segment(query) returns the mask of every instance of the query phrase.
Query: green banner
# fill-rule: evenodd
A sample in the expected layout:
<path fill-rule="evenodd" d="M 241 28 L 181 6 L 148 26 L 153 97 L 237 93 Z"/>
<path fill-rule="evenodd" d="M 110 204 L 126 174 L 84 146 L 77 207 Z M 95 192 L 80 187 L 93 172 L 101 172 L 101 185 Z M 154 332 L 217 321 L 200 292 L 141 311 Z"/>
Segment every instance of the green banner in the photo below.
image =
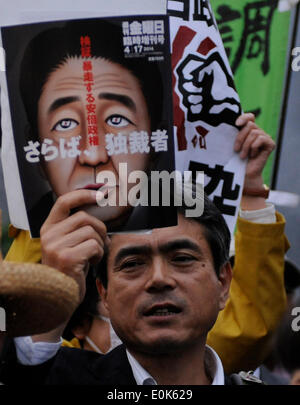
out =
<path fill-rule="evenodd" d="M 276 140 L 280 119 L 281 103 L 283 94 L 290 20 L 290 12 L 278 12 L 278 0 L 210 0 L 234 75 L 236 85 L 241 101 L 242 107 L 245 112 L 253 112 L 256 116 L 256 123 Z M 274 154 L 272 154 L 264 170 L 264 180 L 266 184 L 270 184 L 273 164 Z"/>

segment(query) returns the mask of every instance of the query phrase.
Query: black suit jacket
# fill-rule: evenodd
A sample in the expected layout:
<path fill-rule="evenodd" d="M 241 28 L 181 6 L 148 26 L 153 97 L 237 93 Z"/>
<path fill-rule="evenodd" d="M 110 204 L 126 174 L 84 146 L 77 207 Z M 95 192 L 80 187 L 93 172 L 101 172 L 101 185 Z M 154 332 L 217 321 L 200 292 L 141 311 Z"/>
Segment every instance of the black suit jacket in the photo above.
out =
<path fill-rule="evenodd" d="M 14 343 L 11 339 L 7 339 L 2 354 L 0 369 L 0 381 L 6 385 L 78 385 L 112 385 L 116 386 L 121 385 L 137 385 L 128 360 L 125 346 L 121 345 L 117 347 L 105 356 L 92 351 L 73 348 L 62 347 L 54 357 L 41 365 L 33 366 L 25 366 L 18 363 L 16 355 Z M 225 375 L 225 385 L 236 385 L 236 381 Z"/>
<path fill-rule="evenodd" d="M 4 354 L 1 362 L 0 373 L 0 381 L 7 385 L 65 385 L 136 385 L 136 383 L 126 353 L 124 345 L 119 346 L 106 355 L 101 355 L 95 352 L 72 348 L 62 347 L 58 352 L 56 356 L 43 364 L 35 366 L 23 366 L 17 362 L 14 344 L 9 343 L 4 350 Z"/>

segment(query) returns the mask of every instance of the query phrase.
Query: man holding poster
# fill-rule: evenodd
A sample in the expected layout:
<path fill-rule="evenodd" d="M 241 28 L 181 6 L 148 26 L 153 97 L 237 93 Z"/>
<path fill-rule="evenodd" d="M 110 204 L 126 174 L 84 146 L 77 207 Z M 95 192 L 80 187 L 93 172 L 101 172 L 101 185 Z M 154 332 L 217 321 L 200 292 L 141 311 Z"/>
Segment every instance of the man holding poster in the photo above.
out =
<path fill-rule="evenodd" d="M 186 15 L 178 19 L 178 14 L 173 20 L 173 57 L 179 53 L 179 59 L 173 59 L 173 67 L 176 72 L 182 74 L 177 86 L 173 87 L 177 93 L 181 91 L 181 100 L 180 109 L 185 113 L 180 115 L 176 109 L 176 100 L 174 109 L 176 113 L 174 114 L 175 124 L 177 128 L 176 137 L 179 149 L 177 161 L 183 162 L 181 170 L 187 170 L 194 164 L 203 167 L 208 174 L 213 168 L 212 179 L 210 189 L 215 202 L 219 202 L 224 206 L 224 199 L 228 198 L 234 201 L 235 207 L 230 210 L 230 215 L 233 219 L 237 214 L 237 209 L 241 193 L 241 188 L 244 172 L 244 165 L 233 151 L 237 132 L 235 120 L 239 115 L 240 109 L 237 96 L 232 86 L 232 82 L 230 78 L 230 70 L 225 58 L 218 57 L 217 53 L 222 53 L 222 48 L 208 1 L 195 2 L 189 3 L 195 5 L 195 11 L 191 7 Z M 77 124 L 63 116 L 68 119 L 58 124 L 60 129 L 71 126 L 73 130 Z M 179 144 L 183 138 L 181 131 L 186 130 L 187 147 L 181 150 Z M 208 111 L 202 102 L 203 95 L 208 96 L 210 109 Z M 218 118 L 219 113 L 223 118 L 228 115 L 225 124 L 219 123 Z M 184 55 L 178 51 L 184 48 L 184 43 L 187 52 L 182 61 L 180 58 Z M 230 87 L 230 101 L 224 94 Z M 187 41 L 180 34 L 188 32 Z M 199 120 L 193 121 L 198 111 Z M 175 20 L 180 23 L 181 29 L 175 24 Z M 238 163 L 233 171 L 233 162 Z M 203 29 L 197 29 L 199 23 Z M 185 6 L 190 2 L 182 2 Z M 195 17 L 189 22 L 190 16 Z M 193 31 L 200 35 L 195 36 Z M 178 32 L 181 37 L 176 37 Z M 176 43 L 175 38 L 180 38 Z M 216 166 L 211 169 L 211 164 Z M 200 114 L 203 109 L 204 114 Z"/>
<path fill-rule="evenodd" d="M 217 322 L 208 335 L 208 344 L 215 348 L 221 357 L 226 370 L 235 370 L 256 367 L 264 357 L 266 350 L 266 342 L 270 337 L 284 309 L 285 297 L 283 282 L 283 259 L 287 244 L 284 234 L 284 220 L 280 214 L 275 214 L 274 206 L 266 206 L 264 197 L 245 195 L 242 202 L 242 210 L 238 223 L 236 254 L 236 261 L 229 299 L 225 308 L 219 315 Z M 69 274 L 76 274 L 76 279 L 83 287 L 84 283 L 84 275 L 76 270 L 90 259 L 94 262 L 103 255 L 105 238 L 105 227 L 99 225 L 94 217 L 86 217 L 79 213 L 68 216 L 70 207 L 81 204 L 82 198 L 87 202 L 94 199 L 89 190 L 85 190 L 81 196 L 78 191 L 66 194 L 56 204 L 52 213 L 42 229 L 42 245 L 29 243 L 25 252 L 28 260 L 40 260 L 43 252 L 43 260 L 57 268 L 61 268 Z M 250 114 L 240 118 L 243 129 L 238 135 L 235 148 L 243 157 L 248 153 L 250 158 L 247 167 L 247 188 L 262 187 L 261 173 L 267 158 L 274 147 L 274 143 L 269 136 L 257 127 L 253 121 L 254 117 Z M 24 236 L 21 232 L 15 241 L 7 259 L 14 260 L 21 255 Z M 84 228 L 88 224 L 94 229 L 93 233 L 85 234 Z M 167 228 L 165 231 L 178 236 L 175 228 Z M 148 236 L 135 235 L 135 242 L 143 240 Z M 129 235 L 125 235 L 122 240 L 124 247 L 129 240 Z M 248 357 L 244 355 L 250 351 L 252 355 Z M 43 341 L 45 337 L 37 337 Z M 159 235 L 162 230 L 154 233 Z M 80 262 L 77 260 L 80 253 Z"/>
<path fill-rule="evenodd" d="M 85 292 L 85 273 L 87 263 L 101 260 L 97 270 L 99 294 L 110 316 L 114 329 L 124 343 L 105 356 L 83 350 L 60 348 L 60 335 L 64 325 L 47 334 L 32 337 L 34 344 L 30 339 L 16 340 L 18 361 L 13 350 L 9 356 L 5 355 L 0 372 L 0 378 L 6 384 L 34 384 L 137 385 L 225 385 L 225 379 L 222 364 L 217 354 L 206 344 L 207 334 L 214 324 L 218 314 L 224 307 L 228 296 L 232 273 L 229 260 L 230 233 L 224 218 L 209 199 L 205 196 L 203 216 L 195 218 L 185 218 L 187 206 L 178 208 L 179 225 L 154 231 L 150 234 L 113 235 L 108 247 L 104 248 L 105 230 L 100 228 L 101 222 L 90 216 L 85 218 L 94 230 L 94 234 L 84 243 L 78 242 L 76 225 L 78 219 L 76 215 L 68 216 L 68 211 L 76 202 L 89 201 L 94 197 L 89 189 L 84 192 L 74 191 L 62 196 L 55 205 L 42 229 L 43 263 L 55 264 L 77 281 L 82 300 Z M 65 247 L 70 239 L 74 245 L 72 249 Z"/>

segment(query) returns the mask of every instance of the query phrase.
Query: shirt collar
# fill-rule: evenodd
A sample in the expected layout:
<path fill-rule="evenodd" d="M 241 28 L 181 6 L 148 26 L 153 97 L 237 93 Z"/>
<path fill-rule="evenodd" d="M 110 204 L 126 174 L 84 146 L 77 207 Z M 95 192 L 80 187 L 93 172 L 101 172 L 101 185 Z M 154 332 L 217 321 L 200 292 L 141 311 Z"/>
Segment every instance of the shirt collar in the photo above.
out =
<path fill-rule="evenodd" d="M 206 345 L 205 352 L 205 365 L 207 374 L 211 377 L 212 381 L 211 385 L 224 385 L 225 383 L 224 371 L 223 366 L 221 360 L 217 354 L 210 346 Z"/>
<path fill-rule="evenodd" d="M 128 350 L 126 350 L 126 355 L 127 353 L 128 360 L 132 369 L 133 374 L 136 381 L 137 385 L 157 385 L 157 383 L 153 377 L 142 367 L 134 357 L 130 354 Z"/>
<path fill-rule="evenodd" d="M 206 344 L 205 353 L 205 363 L 206 371 L 212 380 L 212 385 L 225 385 L 224 372 L 221 360 L 215 351 L 210 347 Z M 153 377 L 147 372 L 129 352 L 127 349 L 126 352 L 134 377 L 136 381 L 137 385 L 157 385 L 157 383 Z"/>

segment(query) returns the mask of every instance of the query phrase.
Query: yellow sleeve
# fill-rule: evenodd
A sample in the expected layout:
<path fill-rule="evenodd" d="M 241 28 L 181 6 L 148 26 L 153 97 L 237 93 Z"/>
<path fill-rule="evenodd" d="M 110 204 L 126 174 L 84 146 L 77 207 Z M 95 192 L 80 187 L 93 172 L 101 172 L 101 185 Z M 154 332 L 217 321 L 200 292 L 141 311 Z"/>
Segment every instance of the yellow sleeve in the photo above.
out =
<path fill-rule="evenodd" d="M 216 323 L 208 336 L 208 344 L 213 347 L 220 356 L 227 374 L 242 370 L 254 370 L 268 356 L 272 335 L 278 325 L 286 308 L 286 294 L 284 286 L 284 256 L 290 245 L 284 234 L 285 220 L 281 214 L 276 213 L 277 222 L 273 224 L 257 224 L 239 218 L 237 224 L 237 230 L 235 238 L 235 263 L 233 271 L 233 278 L 230 290 L 230 297 L 224 309 L 220 313 Z"/>
<path fill-rule="evenodd" d="M 61 345 L 63 347 L 77 348 L 81 349 L 80 343 L 78 339 L 76 338 L 74 338 L 70 341 L 63 339 L 63 341 Z"/>
<path fill-rule="evenodd" d="M 10 225 L 9 232 L 9 236 L 15 238 L 5 258 L 6 261 L 23 262 L 30 262 L 39 263 L 41 260 L 41 251 L 40 240 L 39 238 L 33 239 L 31 237 L 29 231 L 19 230 Z"/>

